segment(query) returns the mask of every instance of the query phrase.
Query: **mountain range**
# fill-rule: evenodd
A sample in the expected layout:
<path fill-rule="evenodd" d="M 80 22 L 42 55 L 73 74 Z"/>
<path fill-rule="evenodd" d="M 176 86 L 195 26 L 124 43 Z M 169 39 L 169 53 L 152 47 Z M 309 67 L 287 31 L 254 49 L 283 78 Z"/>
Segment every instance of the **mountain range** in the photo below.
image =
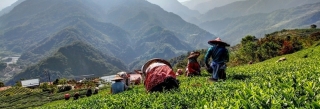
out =
<path fill-rule="evenodd" d="M 198 24 L 199 22 L 197 18 L 200 14 L 197 10 L 192 10 L 187 7 L 183 5 L 177 0 L 147 0 L 151 3 L 158 5 L 165 10 L 169 12 L 172 12 L 178 15 L 186 21 L 194 24 Z"/>
<path fill-rule="evenodd" d="M 205 13 L 208 11 L 217 7 L 220 7 L 234 2 L 239 1 L 241 0 L 190 0 L 188 1 L 187 1 L 180 3 L 186 6 L 190 9 L 199 11 L 199 12 L 204 14 Z"/>
<path fill-rule="evenodd" d="M 320 1 L 319 3 L 315 3 L 301 6 L 288 9 L 277 10 L 270 13 L 263 13 L 253 14 L 245 16 L 220 20 L 209 21 L 204 23 L 200 24 L 200 26 L 210 32 L 222 37 L 233 45 L 238 44 L 241 40 L 241 38 L 247 35 L 253 35 L 259 38 L 263 37 L 265 34 L 270 33 L 274 31 L 285 29 L 300 28 L 309 28 L 313 24 L 320 25 Z"/>
<path fill-rule="evenodd" d="M 127 71 L 140 68 L 148 59 L 155 58 L 159 58 L 170 59 L 193 50 L 207 48 L 209 45 L 205 42 L 218 36 L 232 45 L 238 44 L 242 38 L 248 35 L 253 35 L 258 38 L 262 37 L 267 33 L 284 29 L 297 28 L 309 28 L 311 24 L 320 25 L 319 0 L 307 0 L 303 1 L 295 0 L 227 0 L 222 2 L 217 0 L 192 0 L 187 3 L 195 3 L 194 7 L 200 6 L 205 10 L 210 10 L 205 13 L 202 9 L 202 14 L 199 13 L 199 8 L 191 8 L 185 2 L 181 4 L 176 0 L 84 0 L 20 0 L 0 12 L 0 55 L 13 54 L 21 55 L 17 63 L 23 69 L 22 72 L 12 77 L 11 83 L 22 78 L 27 79 L 40 76 L 43 74 L 36 73 L 47 69 L 54 73 L 56 78 L 64 76 L 73 77 L 78 75 L 93 74 L 99 76 L 113 74 L 119 71 Z M 77 68 L 90 64 L 99 66 L 101 67 L 92 67 L 96 71 L 81 69 L 85 72 L 78 72 Z M 77 49 L 91 49 L 90 53 L 77 51 Z M 59 67 L 51 68 L 46 64 L 55 66 L 62 65 L 65 67 Z M 81 62 L 77 60 L 74 58 L 84 58 Z M 102 71 L 102 69 L 109 71 L 108 73 Z M 67 51 L 60 51 L 67 48 Z M 102 60 L 103 62 L 92 60 Z M 78 47 L 69 47 L 78 45 Z M 33 76 L 26 76 L 29 74 Z"/>
<path fill-rule="evenodd" d="M 238 1 L 232 2 L 226 5 L 219 7 L 214 8 L 208 11 L 199 17 L 197 18 L 201 21 L 205 21 L 222 20 L 228 18 L 232 18 L 244 16 L 259 13 L 269 13 L 277 10 L 284 9 L 295 8 L 293 7 L 301 6 L 306 4 L 310 4 L 315 3 L 320 1 L 318 0 L 244 0 L 242 1 Z"/>
<path fill-rule="evenodd" d="M 196 20 L 193 20 L 192 24 L 193 23 L 210 32 L 220 37 L 225 41 L 234 45 L 239 43 L 242 37 L 244 37 L 247 35 L 254 35 L 258 37 L 263 37 L 264 34 L 288 28 L 308 28 L 312 24 L 319 24 L 318 19 L 311 16 L 318 16 L 316 11 L 320 10 L 316 7 L 318 0 L 303 0 L 305 1 L 297 0 L 225 0 L 221 1 L 217 0 L 191 0 L 181 3 L 187 7 L 200 11 L 196 8 L 197 4 L 202 9 L 206 9 L 207 6 L 209 11 L 198 16 L 196 16 Z M 156 3 L 158 5 L 164 8 L 172 8 L 178 10 L 182 9 L 177 6 L 174 7 L 172 5 L 174 3 L 177 5 L 179 4 L 173 1 L 171 5 L 166 4 Z M 314 5 L 310 7 L 310 5 Z"/>
<path fill-rule="evenodd" d="M 72 44 L 59 48 L 53 55 L 45 58 L 35 65 L 30 66 L 26 69 L 20 73 L 14 76 L 11 80 L 6 83 L 12 85 L 17 81 L 21 79 L 39 78 L 41 82 L 42 81 L 48 81 L 48 79 L 54 80 L 60 78 L 78 79 L 82 79 L 81 76 L 86 75 L 91 75 L 95 77 L 100 77 L 104 75 L 109 75 L 114 74 L 111 72 L 118 72 L 122 70 L 122 69 L 126 69 L 126 65 L 121 61 L 113 57 L 106 55 L 94 48 L 80 41 L 74 41 Z M 78 30 L 72 30 L 68 30 L 75 32 Z M 46 75 L 50 75 L 50 79 L 48 76 Z"/>
<path fill-rule="evenodd" d="M 28 79 L 32 76 L 23 77 L 29 74 L 37 75 L 37 72 L 43 70 L 42 64 L 49 57 L 55 57 L 62 48 L 79 41 L 95 49 L 102 54 L 109 56 L 124 63 L 125 67 L 115 66 L 119 69 L 125 71 L 140 68 L 145 61 L 151 58 L 161 58 L 168 59 L 187 52 L 194 49 L 206 48 L 208 45 L 204 42 L 215 37 L 214 35 L 202 29 L 196 25 L 186 22 L 179 16 L 173 13 L 164 10 L 158 6 L 150 3 L 144 0 L 92 0 L 88 1 L 78 0 L 25 0 L 16 5 L 11 11 L 5 14 L 0 17 L 0 49 L 15 54 L 22 54 L 18 61 L 19 66 L 20 65 L 27 69 L 12 80 L 23 78 Z M 61 67 L 61 69 L 49 69 L 53 72 L 59 72 L 64 76 L 65 69 L 70 67 Z M 49 64 L 58 64 L 60 58 L 52 58 L 50 62 L 58 62 Z M 81 73 L 73 72 L 69 75 L 79 75 Z M 111 74 L 118 73 L 114 70 L 106 74 Z M 68 64 L 74 62 L 68 62 L 63 66 L 71 66 Z M 72 71 L 76 71 L 76 67 L 72 67 Z M 99 70 L 105 68 L 101 66 Z M 81 53 L 75 53 L 76 56 Z M 87 72 L 90 73 L 97 73 L 95 72 Z"/>
<path fill-rule="evenodd" d="M 1 16 L 8 13 L 16 6 L 22 2 L 26 0 L 17 0 L 17 1 L 10 5 L 10 6 L 3 8 L 0 12 L 0 16 Z"/>

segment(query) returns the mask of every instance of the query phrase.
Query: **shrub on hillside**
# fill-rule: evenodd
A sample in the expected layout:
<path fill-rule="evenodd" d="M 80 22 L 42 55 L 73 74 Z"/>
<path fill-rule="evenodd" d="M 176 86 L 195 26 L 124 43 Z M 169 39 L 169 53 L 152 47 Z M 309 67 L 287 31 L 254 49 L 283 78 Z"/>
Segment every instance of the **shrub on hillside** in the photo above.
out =
<path fill-rule="evenodd" d="M 313 24 L 309 27 L 311 27 L 313 29 L 317 28 L 317 25 Z"/>
<path fill-rule="evenodd" d="M 58 87 L 58 92 L 62 92 L 69 91 L 72 89 L 72 86 L 60 86 L 62 87 Z"/>
<path fill-rule="evenodd" d="M 0 87 L 4 87 L 5 86 L 3 82 L 0 82 Z"/>

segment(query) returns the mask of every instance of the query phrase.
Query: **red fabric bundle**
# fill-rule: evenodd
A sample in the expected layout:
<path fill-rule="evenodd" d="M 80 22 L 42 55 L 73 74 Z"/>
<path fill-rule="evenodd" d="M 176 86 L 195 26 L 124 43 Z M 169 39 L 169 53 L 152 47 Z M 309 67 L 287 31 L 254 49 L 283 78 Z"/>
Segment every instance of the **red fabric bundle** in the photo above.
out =
<path fill-rule="evenodd" d="M 200 72 L 200 68 L 201 68 L 198 62 L 192 62 L 188 63 L 187 67 L 190 74 L 192 73 L 199 72 Z"/>
<path fill-rule="evenodd" d="M 161 66 L 159 66 L 152 69 L 148 72 L 147 73 L 146 78 L 144 83 L 147 91 L 149 92 L 152 88 L 158 85 L 163 82 L 166 78 L 171 77 L 176 78 L 175 72 L 173 72 L 173 71 L 169 66 L 165 65 Z"/>

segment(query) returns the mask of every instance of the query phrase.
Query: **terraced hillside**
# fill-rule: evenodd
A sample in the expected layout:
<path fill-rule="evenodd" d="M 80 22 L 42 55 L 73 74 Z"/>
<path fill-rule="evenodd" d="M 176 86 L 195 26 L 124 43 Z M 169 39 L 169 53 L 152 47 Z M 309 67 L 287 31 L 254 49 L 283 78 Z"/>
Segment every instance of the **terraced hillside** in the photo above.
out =
<path fill-rule="evenodd" d="M 110 95 L 109 92 L 103 92 L 98 95 L 88 98 L 84 98 L 77 101 L 62 101 L 58 103 L 54 103 L 48 104 L 38 108 L 48 108 L 52 109 L 61 108 L 104 108 L 117 109 L 130 108 L 134 109 L 139 108 L 206 108 L 278 108 L 286 108 L 290 107 L 295 108 L 320 108 L 320 77 L 320 69 L 319 65 L 320 55 L 320 45 L 319 43 L 314 46 L 296 53 L 282 56 L 287 58 L 287 61 L 275 62 L 281 57 L 276 57 L 263 62 L 254 64 L 229 68 L 227 70 L 227 75 L 228 79 L 225 81 L 211 83 L 206 80 L 209 76 L 205 71 L 201 72 L 205 75 L 199 77 L 189 78 L 183 77 L 179 77 L 181 83 L 180 90 L 163 93 L 146 93 L 146 92 L 143 86 L 136 87 L 132 90 L 116 95 Z"/>

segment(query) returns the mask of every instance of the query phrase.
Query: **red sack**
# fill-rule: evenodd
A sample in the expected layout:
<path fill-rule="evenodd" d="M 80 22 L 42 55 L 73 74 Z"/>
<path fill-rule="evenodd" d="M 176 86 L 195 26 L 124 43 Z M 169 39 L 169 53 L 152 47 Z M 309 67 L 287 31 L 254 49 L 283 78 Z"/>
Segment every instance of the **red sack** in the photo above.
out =
<path fill-rule="evenodd" d="M 149 92 L 151 89 L 157 85 L 158 85 L 165 81 L 165 79 L 169 77 L 176 78 L 175 72 L 168 66 L 166 65 L 162 65 L 164 66 L 159 66 L 152 69 L 148 72 L 147 73 L 146 78 L 144 83 L 147 91 Z"/>

